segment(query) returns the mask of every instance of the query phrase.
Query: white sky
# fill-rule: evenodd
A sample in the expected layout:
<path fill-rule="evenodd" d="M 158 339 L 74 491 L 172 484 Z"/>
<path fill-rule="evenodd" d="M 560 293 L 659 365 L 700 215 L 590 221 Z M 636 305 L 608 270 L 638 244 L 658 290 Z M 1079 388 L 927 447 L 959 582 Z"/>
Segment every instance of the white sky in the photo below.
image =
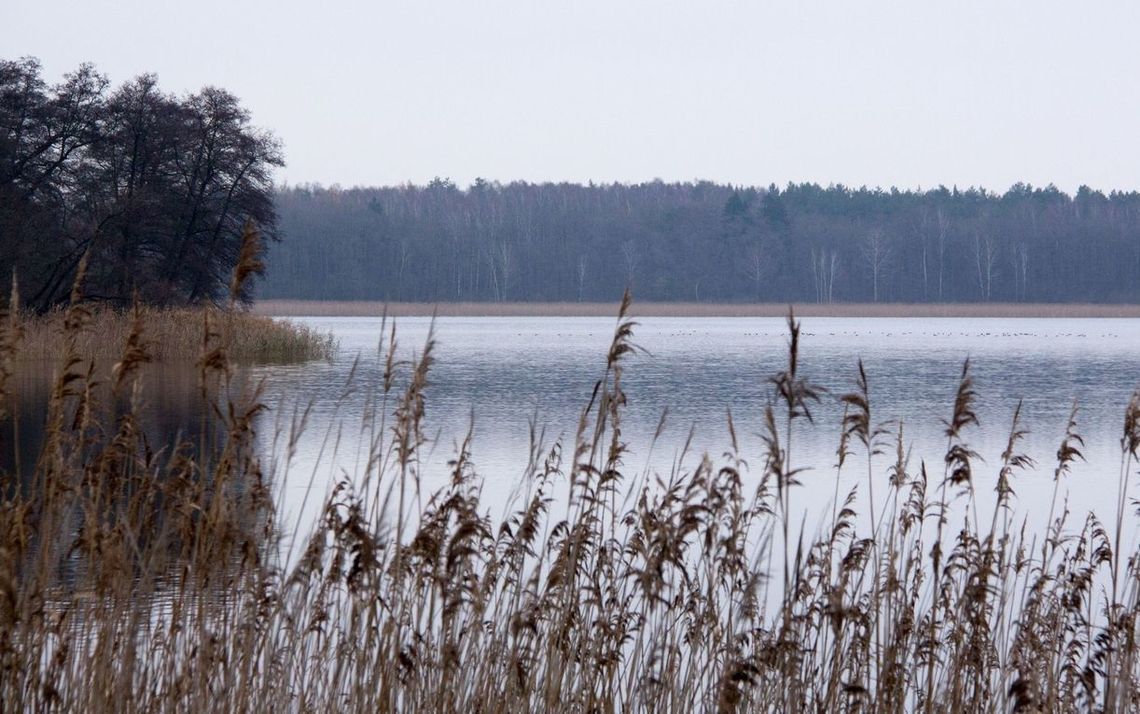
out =
<path fill-rule="evenodd" d="M 452 1 L 130 0 L 5 0 L 0 12 L 0 57 L 38 56 L 50 81 L 84 61 L 92 61 L 116 83 L 143 72 L 156 71 L 165 90 L 183 93 L 211 83 L 231 90 L 252 111 L 255 123 L 273 130 L 284 142 L 288 166 L 278 175 L 282 181 L 353 185 L 423 182 L 438 174 L 465 185 L 478 176 L 501 180 L 633 181 L 706 179 L 749 184 L 795 181 L 888 186 L 980 185 L 1001 191 L 1018 180 L 1073 191 L 1082 182 L 1101 189 L 1140 189 L 1140 2 L 1010 2 L 999 0 L 784 2 L 560 0 L 556 2 Z"/>

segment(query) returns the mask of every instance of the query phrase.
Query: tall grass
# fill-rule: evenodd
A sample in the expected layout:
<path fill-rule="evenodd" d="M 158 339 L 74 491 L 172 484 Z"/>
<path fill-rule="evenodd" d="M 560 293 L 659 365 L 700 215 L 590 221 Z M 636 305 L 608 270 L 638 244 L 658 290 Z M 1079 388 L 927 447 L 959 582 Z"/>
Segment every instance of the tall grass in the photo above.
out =
<path fill-rule="evenodd" d="M 604 366 L 570 439 L 547 443 L 535 429 L 517 510 L 499 523 L 485 515 L 468 437 L 457 450 L 446 487 L 425 494 L 423 415 L 435 344 L 432 337 L 413 361 L 398 361 L 395 328 L 382 331 L 383 375 L 360 422 L 371 446 L 362 472 L 343 475 L 324 500 L 318 520 L 298 543 L 276 521 L 272 491 L 292 476 L 289 458 L 308 417 L 303 408 L 275 434 L 276 472 L 268 473 L 254 438 L 267 424 L 257 388 L 241 384 L 230 365 L 231 342 L 221 320 L 207 319 L 197 341 L 199 384 L 222 428 L 201 430 L 200 444 L 148 444 L 133 407 L 108 424 L 92 421 L 90 360 L 81 353 L 89 317 L 78 296 L 60 320 L 64 364 L 49 400 L 49 431 L 29 489 L 18 474 L 5 474 L 0 505 L 0 701 L 13 710 L 120 711 L 852 711 L 1121 711 L 1137 708 L 1138 564 L 1119 544 L 1133 527 L 1126 492 L 1140 447 L 1140 395 L 1127 408 L 1121 445 L 1120 510 L 1108 524 L 1091 514 L 1072 524 L 1064 507 L 1051 514 L 1047 532 L 1027 533 L 1011 513 L 1010 498 L 1030 460 L 1019 451 L 1024 429 L 1015 411 L 994 494 L 975 490 L 975 392 L 967 363 L 947 413 L 942 463 L 910 462 L 902 426 L 873 421 L 873 377 L 857 366 L 850 395 L 828 395 L 801 373 L 797 323 L 790 317 L 787 365 L 770 380 L 762 454 L 742 454 L 730 416 L 721 457 L 683 453 L 669 473 L 636 473 L 626 463 L 623 376 L 635 329 L 624 300 Z M 848 409 L 840 427 L 835 508 L 825 532 L 815 537 L 796 518 L 803 459 L 792 451 L 805 429 L 814 428 L 812 406 L 823 399 L 840 399 Z M 147 316 L 139 311 L 131 320 L 113 385 L 138 404 L 142 373 L 150 359 Z M 860 455 L 866 458 L 866 485 L 879 498 L 867 520 L 855 511 L 856 495 L 839 492 L 840 474 Z M 1061 442 L 1055 477 L 1062 504 L 1068 464 L 1081 456 L 1075 418 Z M 0 368 L 20 350 L 21 322 L 0 319 Z M 896 456 L 885 473 L 874 469 L 879 452 Z M 978 518 L 982 498 L 995 501 L 991 520 Z"/>
<path fill-rule="evenodd" d="M 92 310 L 87 317 L 84 330 L 74 336 L 77 353 L 98 360 L 117 360 L 138 318 L 146 325 L 145 337 L 150 358 L 163 363 L 192 363 L 198 356 L 204 313 L 202 308 L 165 308 L 141 307 L 136 310 L 122 310 L 107 308 Z M 278 364 L 330 359 L 338 348 L 334 338 L 301 324 L 240 311 L 230 310 L 214 314 L 220 328 L 229 331 L 227 348 L 230 359 L 239 364 Z M 21 315 L 24 334 L 18 358 L 24 360 L 54 360 L 64 353 L 66 310 L 61 309 L 44 315 Z"/>

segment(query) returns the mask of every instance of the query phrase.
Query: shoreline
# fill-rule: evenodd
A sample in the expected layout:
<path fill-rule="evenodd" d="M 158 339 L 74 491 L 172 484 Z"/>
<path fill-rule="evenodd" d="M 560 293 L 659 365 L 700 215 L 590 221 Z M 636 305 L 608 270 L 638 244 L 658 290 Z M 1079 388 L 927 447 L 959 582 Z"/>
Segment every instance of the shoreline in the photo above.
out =
<path fill-rule="evenodd" d="M 616 316 L 619 305 L 618 301 L 581 303 L 519 302 L 494 303 L 470 302 L 415 303 L 407 302 L 288 300 L 275 299 L 254 302 L 252 313 L 278 317 L 378 317 L 384 314 L 397 317 L 419 316 L 476 317 L 585 317 Z M 932 317 L 1021 318 L 1140 318 L 1140 305 L 1126 304 L 968 303 L 909 304 L 905 303 L 838 303 L 826 304 L 800 303 L 791 305 L 796 315 L 804 317 Z M 782 303 L 716 303 L 640 302 L 634 301 L 631 311 L 632 316 L 649 317 L 785 317 L 790 305 Z"/>

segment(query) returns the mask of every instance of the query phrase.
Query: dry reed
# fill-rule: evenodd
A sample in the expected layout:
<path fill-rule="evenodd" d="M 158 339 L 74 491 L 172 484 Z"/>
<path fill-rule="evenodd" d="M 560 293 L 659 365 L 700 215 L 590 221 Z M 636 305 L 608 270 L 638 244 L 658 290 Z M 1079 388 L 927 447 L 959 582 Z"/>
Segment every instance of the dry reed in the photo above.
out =
<path fill-rule="evenodd" d="M 796 322 L 789 317 L 788 365 L 772 378 L 760 468 L 751 473 L 729 416 L 726 452 L 719 458 L 683 453 L 670 473 L 632 475 L 625 464 L 623 371 L 634 346 L 626 296 L 602 373 L 571 438 L 547 444 L 536 429 L 517 511 L 498 524 L 485 515 L 467 440 L 458 448 L 446 487 L 423 495 L 424 402 L 433 356 L 431 337 L 417 360 L 396 360 L 395 330 L 383 332 L 384 373 L 360 422 L 371 446 L 363 471 L 339 480 L 295 553 L 276 525 L 271 493 L 289 474 L 288 456 L 275 474 L 266 473 L 253 436 L 266 426 L 257 390 L 241 386 L 230 367 L 233 336 L 216 317 L 198 325 L 199 382 L 221 428 L 203 430 L 199 444 L 149 444 L 132 408 L 105 425 L 91 420 L 91 360 L 82 353 L 89 317 L 77 299 L 59 321 L 64 365 L 50 399 L 50 432 L 33 474 L 4 474 L 0 505 L 0 698 L 7 711 L 577 711 L 1124 711 L 1138 708 L 1136 623 L 1140 610 L 1140 572 L 1134 554 L 1118 552 L 1122 532 L 1132 529 L 1123 501 L 1140 446 L 1140 397 L 1128 407 L 1121 445 L 1121 510 L 1107 526 L 1092 515 L 1072 525 L 1064 508 L 1041 535 L 1018 530 L 1007 506 L 1020 472 L 1033 465 L 1018 449 L 1024 430 L 1015 411 L 1001 465 L 993 520 L 979 524 L 974 476 L 980 465 L 968 442 L 976 425 L 976 395 L 967 363 L 948 413 L 941 477 L 908 459 L 902 425 L 873 422 L 871 379 L 859 365 L 841 431 L 837 478 L 853 445 L 866 452 L 868 488 L 880 496 L 869 528 L 860 524 L 853 493 L 838 501 L 828 529 L 814 538 L 794 522 L 792 505 L 802 473 L 791 447 L 811 422 L 811 405 L 828 397 L 801 373 Z M 114 385 L 135 401 L 155 340 L 145 311 L 128 320 Z M 1058 451 L 1058 489 L 1081 443 L 1073 419 Z M 0 321 L 0 365 L 8 364 L 19 348 L 19 330 Z M 303 411 L 276 436 L 288 454 L 306 421 Z M 876 473 L 871 456 L 888 449 L 896 455 L 888 472 Z"/>
<path fill-rule="evenodd" d="M 117 360 L 136 320 L 145 324 L 152 359 L 164 363 L 193 363 L 198 355 L 203 319 L 201 309 L 139 307 L 137 317 L 134 310 L 96 309 L 88 317 L 88 328 L 76 336 L 78 353 L 99 360 Z M 289 363 L 332 358 L 336 350 L 336 342 L 331 335 L 320 333 L 304 325 L 239 311 L 218 312 L 218 320 L 224 320 L 232 332 L 229 348 L 230 357 L 237 363 Z M 55 360 L 66 352 L 63 341 L 65 312 L 61 310 L 43 315 L 22 315 L 23 340 L 18 357 L 24 360 Z"/>

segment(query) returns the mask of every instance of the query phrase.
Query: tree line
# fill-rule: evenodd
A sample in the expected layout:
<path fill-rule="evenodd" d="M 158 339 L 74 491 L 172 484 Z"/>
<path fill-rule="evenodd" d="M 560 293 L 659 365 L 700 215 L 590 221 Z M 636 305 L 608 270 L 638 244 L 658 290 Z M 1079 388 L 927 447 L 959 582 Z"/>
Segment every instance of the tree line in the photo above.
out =
<path fill-rule="evenodd" d="M 0 275 L 17 274 L 25 304 L 44 311 L 66 300 L 81 259 L 88 256 L 85 292 L 92 299 L 124 305 L 137 293 L 145 302 L 167 305 L 221 300 L 240 252 L 243 227 L 251 220 L 269 239 L 277 236 L 272 170 L 284 164 L 279 143 L 271 134 L 251 126 L 250 116 L 233 94 L 212 86 L 179 98 L 161 90 L 154 74 L 144 74 L 115 87 L 89 63 L 49 86 L 36 59 L 0 60 Z"/>
<path fill-rule="evenodd" d="M 439 178 L 428 185 L 348 189 L 301 186 L 283 188 L 276 196 L 284 242 L 271 249 L 269 274 L 258 295 L 265 297 L 415 301 L 583 301 L 616 299 L 628 283 L 640 299 L 664 301 L 953 302 L 1126 302 L 1140 300 L 1140 194 L 1079 189 L 1075 194 L 1018 184 L 1003 193 L 953 188 L 908 191 L 795 184 L 784 187 L 741 187 L 705 182 L 590 185 L 474 182 L 467 190 Z"/>
<path fill-rule="evenodd" d="M 677 301 L 1128 302 L 1140 300 L 1140 194 L 1079 189 L 1075 194 L 1018 184 L 1003 193 L 954 188 L 908 191 L 802 184 L 749 188 L 708 182 L 620 184 L 498 183 L 479 180 L 464 189 L 442 178 L 425 185 L 372 188 L 273 187 L 273 169 L 284 164 L 279 143 L 270 133 L 257 129 L 235 95 L 213 86 L 179 98 L 161 90 L 154 75 L 144 74 L 115 87 L 91 65 L 84 65 L 49 86 L 36 59 L 0 60 L 0 275 L 17 274 L 26 304 L 43 311 L 65 300 L 82 257 L 89 257 L 85 292 L 94 299 L 125 305 L 135 294 L 156 305 L 220 300 L 240 251 L 243 226 L 251 219 L 269 239 L 286 239 L 272 246 L 260 297 L 434 301 L 614 301 L 629 284 L 640 299 Z"/>

